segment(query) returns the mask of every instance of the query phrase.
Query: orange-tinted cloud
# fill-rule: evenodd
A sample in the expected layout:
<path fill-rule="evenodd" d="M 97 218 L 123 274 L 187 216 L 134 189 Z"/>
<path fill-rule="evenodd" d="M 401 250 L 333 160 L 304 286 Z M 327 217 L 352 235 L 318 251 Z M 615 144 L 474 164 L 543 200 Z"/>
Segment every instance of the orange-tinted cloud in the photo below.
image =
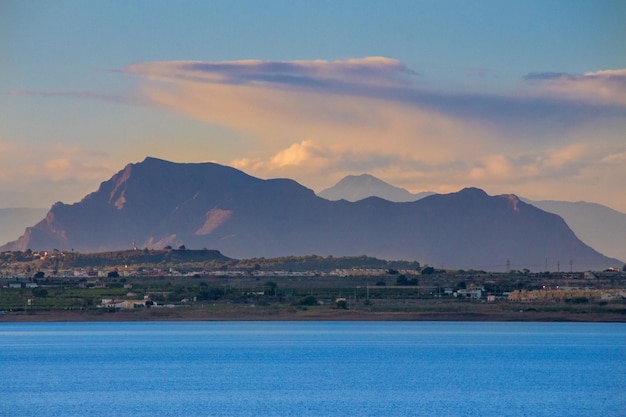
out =
<path fill-rule="evenodd" d="M 69 147 L 57 144 L 43 145 L 33 145 L 10 143 L 6 141 L 0 141 L 0 193 L 3 197 L 3 207 L 10 207 L 26 205 L 32 207 L 47 207 L 51 202 L 58 201 L 61 196 L 69 196 L 72 200 L 64 202 L 78 201 L 89 192 L 94 191 L 93 184 L 109 178 L 119 167 L 111 163 L 106 156 L 75 147 Z M 35 194 L 32 190 L 38 190 Z"/>

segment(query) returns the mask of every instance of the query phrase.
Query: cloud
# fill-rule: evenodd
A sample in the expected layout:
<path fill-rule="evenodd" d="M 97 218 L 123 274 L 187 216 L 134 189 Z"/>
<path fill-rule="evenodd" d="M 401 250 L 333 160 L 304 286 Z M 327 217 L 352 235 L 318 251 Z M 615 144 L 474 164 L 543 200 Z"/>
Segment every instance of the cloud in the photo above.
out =
<path fill-rule="evenodd" d="M 559 193 L 577 195 L 576 199 L 581 199 L 581 195 L 595 196 L 595 201 L 613 201 L 617 206 L 623 206 L 622 197 L 608 190 L 619 187 L 620 178 L 626 178 L 626 153 L 623 146 L 596 146 L 590 143 L 572 143 L 559 148 L 528 152 L 524 154 L 510 155 L 498 153 L 488 154 L 475 163 L 469 174 L 470 179 L 477 182 L 489 184 L 492 188 L 504 191 L 505 187 L 513 187 L 522 195 L 542 194 L 544 198 L 555 199 Z M 610 183 L 610 188 L 603 188 Z"/>
<path fill-rule="evenodd" d="M 148 103 L 147 101 L 143 100 L 139 97 L 135 96 L 88 91 L 43 91 L 21 90 L 8 90 L 5 94 L 15 97 L 32 97 L 55 98 L 66 98 L 101 101 L 119 104 L 125 104 L 144 105 Z"/>
<path fill-rule="evenodd" d="M 551 72 L 543 73 L 530 73 L 522 78 L 537 84 L 537 93 L 555 96 L 560 98 L 598 106 L 613 106 L 626 107 L 626 68 L 616 70 L 605 70 L 580 74 L 556 73 Z"/>
<path fill-rule="evenodd" d="M 35 146 L 0 140 L 0 193 L 3 197 L 3 207 L 21 206 L 38 207 L 47 207 L 53 202 L 58 201 L 61 196 L 68 196 L 72 200 L 65 200 L 66 203 L 79 200 L 88 193 L 94 191 L 94 185 L 110 177 L 119 167 L 109 161 L 108 155 L 75 147 L 69 147 L 58 144 L 48 144 Z"/>
<path fill-rule="evenodd" d="M 566 94 L 553 94 L 554 88 L 548 89 L 548 83 L 553 86 L 569 78 L 565 73 L 535 73 L 525 76 L 526 80 L 536 82 L 525 92 L 514 94 L 457 93 L 430 90 L 424 86 L 425 80 L 399 61 L 387 58 L 375 57 L 340 61 L 303 61 L 281 62 L 253 61 L 205 62 L 174 61 L 170 62 L 144 62 L 131 65 L 123 70 L 140 77 L 142 91 L 155 101 L 198 117 L 198 112 L 190 109 L 191 103 L 183 104 L 175 99 L 184 97 L 197 102 L 202 94 L 204 102 L 209 102 L 208 94 L 213 94 L 211 116 L 205 111 L 204 118 L 214 123 L 230 125 L 228 121 L 220 120 L 217 101 L 241 98 L 243 92 L 251 98 L 248 103 L 260 115 L 280 109 L 286 95 L 308 96 L 315 102 L 305 110 L 312 111 L 320 102 L 319 98 L 349 98 L 353 100 L 376 100 L 381 105 L 401 106 L 423 112 L 435 112 L 441 116 L 481 123 L 499 129 L 515 128 L 523 131 L 529 136 L 535 136 L 543 132 L 574 128 L 592 120 L 626 117 L 626 110 L 621 100 L 614 101 L 576 100 Z M 613 79 L 620 74 L 602 74 L 603 79 Z M 356 119 L 357 123 L 363 123 L 364 119 Z M 194 88 L 202 90 L 193 93 Z M 202 108 L 196 103 L 195 108 Z"/>
<path fill-rule="evenodd" d="M 337 162 L 337 155 L 330 149 L 310 141 L 301 141 L 303 142 L 291 144 L 288 148 L 281 150 L 267 159 L 257 158 L 243 158 L 232 161 L 229 165 L 248 172 L 262 173 L 262 175 L 267 177 L 278 176 L 292 177 L 292 171 L 297 171 L 301 174 L 305 171 L 308 173 L 316 172 L 322 169 L 330 167 Z"/>
<path fill-rule="evenodd" d="M 147 75 L 155 79 L 169 79 L 173 77 L 198 82 L 240 85 L 262 85 L 268 87 L 286 87 L 309 89 L 323 89 L 330 90 L 337 87 L 344 91 L 351 86 L 371 85 L 376 86 L 401 86 L 410 84 L 410 78 L 419 75 L 397 60 L 381 57 L 368 57 L 368 58 L 339 61 L 326 61 L 322 60 L 278 62 L 251 60 L 223 62 L 150 62 L 131 65 L 125 69 L 126 72 Z"/>
<path fill-rule="evenodd" d="M 567 78 L 574 79 L 574 76 L 563 72 L 532 72 L 522 77 L 523 79 L 528 81 L 547 80 L 551 80 Z"/>

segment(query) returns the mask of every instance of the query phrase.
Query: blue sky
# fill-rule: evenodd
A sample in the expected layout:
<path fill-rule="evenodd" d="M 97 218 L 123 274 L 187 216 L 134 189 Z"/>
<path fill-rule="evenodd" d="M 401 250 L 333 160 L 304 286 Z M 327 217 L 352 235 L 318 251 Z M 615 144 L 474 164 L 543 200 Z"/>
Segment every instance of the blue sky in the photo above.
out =
<path fill-rule="evenodd" d="M 623 1 L 441 1 L 313 1 L 65 1 L 45 2 L 4 0 L 0 5 L 0 160 L 0 207 L 48 206 L 57 201 L 76 202 L 125 165 L 152 156 L 179 162 L 212 161 L 236 167 L 261 178 L 290 177 L 319 192 L 346 175 L 366 172 L 412 191 L 452 192 L 467 186 L 479 186 L 491 194 L 512 193 L 534 199 L 586 200 L 603 203 L 626 213 L 626 198 L 621 191 L 626 172 L 626 9 Z"/>

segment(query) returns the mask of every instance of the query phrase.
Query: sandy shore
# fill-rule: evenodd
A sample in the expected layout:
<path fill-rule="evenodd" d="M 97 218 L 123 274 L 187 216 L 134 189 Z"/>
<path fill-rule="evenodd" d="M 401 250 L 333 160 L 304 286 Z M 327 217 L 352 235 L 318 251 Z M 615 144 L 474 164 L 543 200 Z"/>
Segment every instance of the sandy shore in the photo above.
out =
<path fill-rule="evenodd" d="M 0 322 L 80 322 L 143 321 L 488 321 L 499 322 L 514 321 L 537 322 L 626 322 L 626 315 L 614 313 L 592 313 L 578 314 L 558 312 L 507 312 L 489 313 L 471 312 L 461 313 L 439 312 L 374 312 L 343 310 L 321 310 L 269 311 L 245 309 L 222 312 L 213 312 L 197 309 L 184 310 L 180 309 L 147 309 L 149 310 L 107 312 L 94 310 L 84 311 L 50 311 L 28 312 L 8 312 L 0 316 Z"/>

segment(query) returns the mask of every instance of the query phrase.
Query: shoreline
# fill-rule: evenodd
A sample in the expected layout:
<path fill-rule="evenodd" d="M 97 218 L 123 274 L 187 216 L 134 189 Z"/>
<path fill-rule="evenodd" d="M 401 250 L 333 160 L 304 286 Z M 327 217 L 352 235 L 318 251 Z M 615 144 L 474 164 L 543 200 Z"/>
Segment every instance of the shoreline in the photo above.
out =
<path fill-rule="evenodd" d="M 529 311 L 488 313 L 482 312 L 371 312 L 354 310 L 284 311 L 242 311 L 214 312 L 196 309 L 190 310 L 146 310 L 139 311 L 118 311 L 114 312 L 92 311 L 48 311 L 26 312 L 8 312 L 0 316 L 0 323 L 53 322 L 128 322 L 151 321 L 313 321 L 448 321 L 483 322 L 595 322 L 626 323 L 626 315 L 618 313 L 585 313 L 581 314 L 564 312 L 541 312 Z"/>

